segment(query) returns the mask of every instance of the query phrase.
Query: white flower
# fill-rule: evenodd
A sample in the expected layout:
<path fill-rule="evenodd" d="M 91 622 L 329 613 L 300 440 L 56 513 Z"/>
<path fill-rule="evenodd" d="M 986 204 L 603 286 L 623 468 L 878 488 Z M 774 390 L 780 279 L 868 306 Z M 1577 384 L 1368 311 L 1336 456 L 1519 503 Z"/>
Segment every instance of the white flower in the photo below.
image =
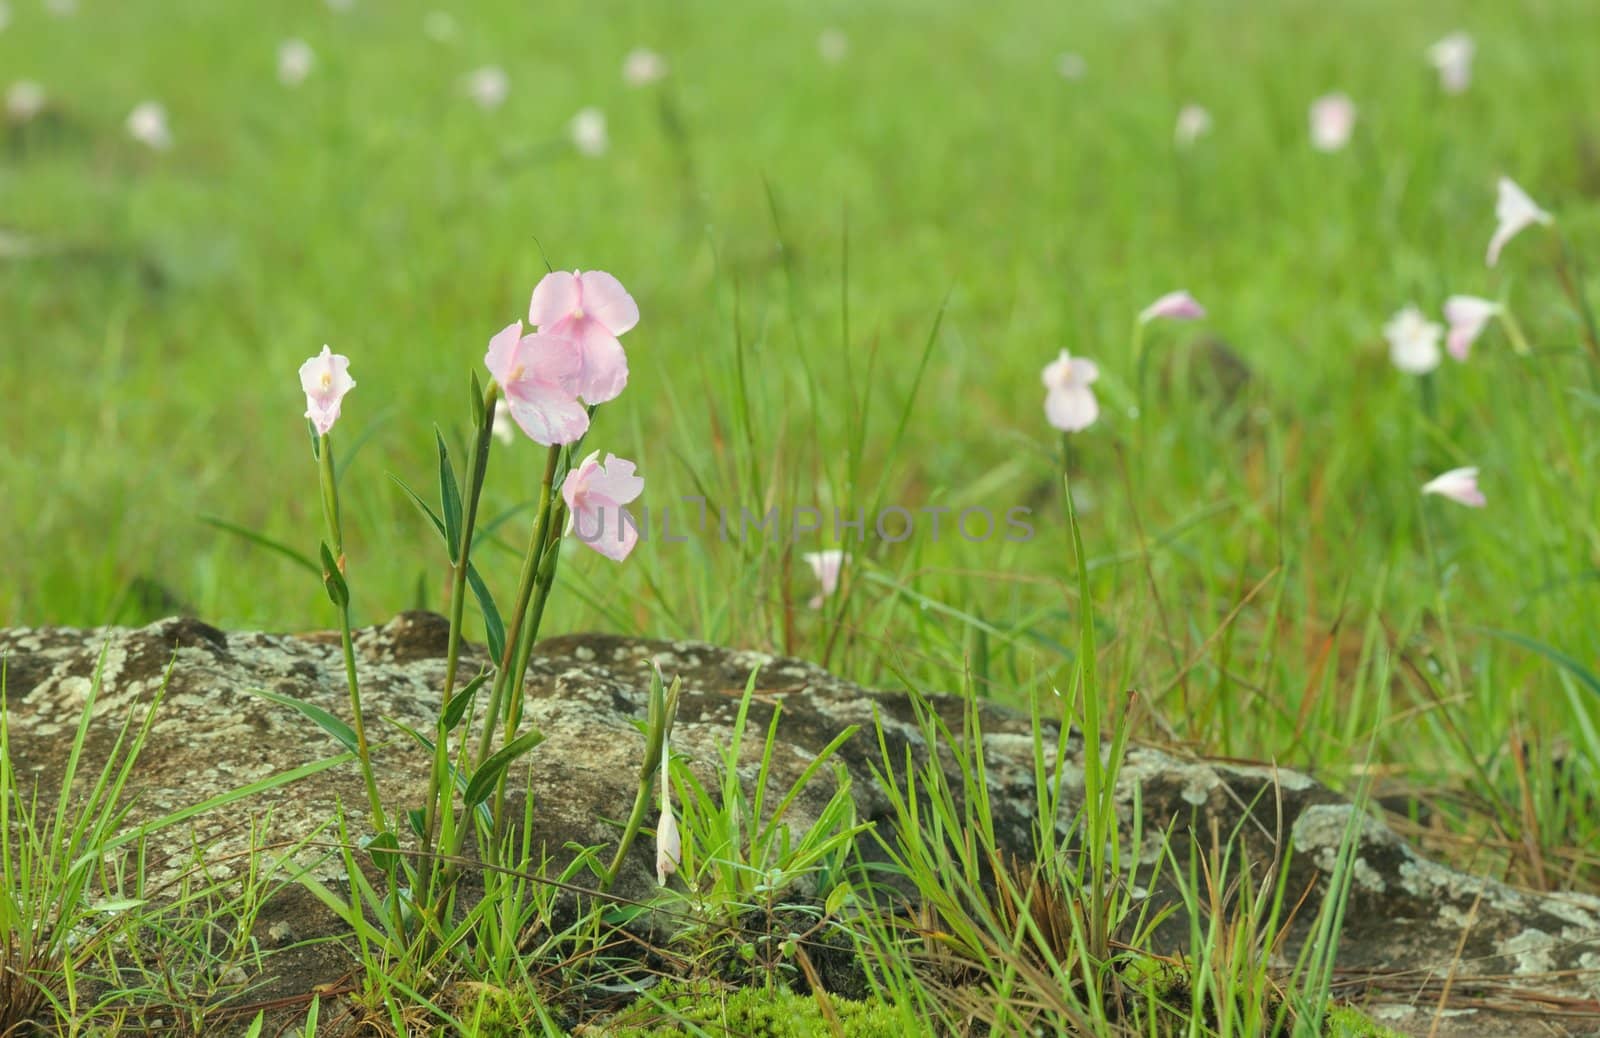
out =
<path fill-rule="evenodd" d="M 1443 327 L 1437 323 L 1428 321 L 1416 306 L 1408 305 L 1400 311 L 1384 326 L 1383 333 L 1389 343 L 1392 363 L 1404 373 L 1422 375 L 1438 367 L 1442 357 L 1439 342 L 1443 334 Z"/>
<path fill-rule="evenodd" d="M 1501 306 L 1493 301 L 1471 296 L 1454 295 L 1447 298 L 1443 307 L 1444 316 L 1449 327 L 1446 342 L 1446 349 L 1457 362 L 1467 360 L 1471 345 L 1482 332 L 1490 319 L 1501 312 Z"/>
<path fill-rule="evenodd" d="M 669 875 L 675 873 L 682 858 L 681 837 L 671 806 L 670 795 L 670 744 L 668 739 L 663 737 L 660 781 L 661 791 L 661 813 L 656 829 L 657 868 L 658 884 L 664 886 Z"/>
<path fill-rule="evenodd" d="M 820 590 L 808 603 L 811 609 L 820 609 L 826 597 L 835 593 L 838 588 L 842 567 L 849 559 L 849 555 L 840 549 L 827 549 L 819 552 L 807 552 L 802 555 L 802 559 L 812 570 L 820 586 Z"/>
<path fill-rule="evenodd" d="M 1058 56 L 1056 67 L 1058 73 L 1064 80 L 1075 81 L 1083 79 L 1087 72 L 1087 64 L 1085 58 L 1080 54 L 1073 52 L 1065 52 Z"/>
<path fill-rule="evenodd" d="M 1464 467 L 1447 471 L 1425 484 L 1422 489 L 1423 494 L 1435 494 L 1446 497 L 1468 507 L 1485 507 L 1486 498 L 1477 486 L 1478 467 Z"/>
<path fill-rule="evenodd" d="M 622 76 L 625 84 L 632 87 L 642 87 L 659 81 L 665 78 L 668 72 L 667 62 L 663 56 L 649 48 L 640 47 L 632 50 L 625 56 L 622 69 Z"/>
<path fill-rule="evenodd" d="M 46 94 L 43 87 L 38 83 L 30 80 L 21 80 L 11 84 L 6 93 L 6 113 L 13 122 L 24 123 L 30 121 L 44 109 L 46 102 Z"/>
<path fill-rule="evenodd" d="M 1489 243 L 1486 257 L 1488 266 L 1496 267 L 1501 250 L 1508 241 L 1522 230 L 1536 223 L 1546 225 L 1553 223 L 1553 217 L 1534 203 L 1531 199 L 1517 184 L 1507 177 L 1501 177 L 1498 182 L 1498 192 L 1496 208 L 1497 227 Z"/>
<path fill-rule="evenodd" d="M 127 131 L 134 139 L 147 146 L 157 150 L 165 150 L 171 147 L 172 139 L 167 121 L 166 111 L 162 105 L 153 101 L 147 101 L 139 104 L 131 111 L 126 121 Z"/>
<path fill-rule="evenodd" d="M 606 117 L 600 109 L 590 106 L 582 109 L 574 115 L 569 124 L 569 132 L 573 145 L 579 153 L 588 157 L 599 157 L 605 154 L 609 146 L 609 140 Z"/>
<path fill-rule="evenodd" d="M 297 86 L 305 80 L 311 71 L 314 64 L 315 56 L 310 46 L 302 39 L 292 38 L 283 42 L 278 48 L 277 61 L 277 72 L 280 82 L 287 86 Z"/>
<path fill-rule="evenodd" d="M 1464 32 L 1453 32 L 1438 41 L 1427 50 L 1428 61 L 1438 70 L 1442 89 L 1448 94 L 1459 94 L 1465 91 L 1470 84 L 1472 63 L 1475 52 L 1475 44 L 1471 36 Z"/>
<path fill-rule="evenodd" d="M 1067 350 L 1062 350 L 1058 358 L 1043 369 L 1041 379 L 1047 390 L 1045 409 L 1047 420 L 1052 426 L 1065 432 L 1079 432 L 1093 424 L 1099 413 L 1098 403 L 1090 386 L 1100 376 L 1095 362 L 1082 358 L 1072 358 Z"/>
<path fill-rule="evenodd" d="M 504 103 L 509 91 L 509 80 L 505 71 L 499 66 L 485 66 L 475 70 L 468 75 L 465 85 L 466 93 L 483 109 L 493 109 Z"/>
<path fill-rule="evenodd" d="M 1345 147 L 1351 136 L 1357 116 L 1356 108 L 1352 100 L 1344 93 L 1332 93 L 1318 98 L 1311 105 L 1309 111 L 1310 134 L 1313 146 L 1316 150 L 1327 153 L 1336 152 Z"/>
<path fill-rule="evenodd" d="M 1209 133 L 1212 127 L 1212 117 L 1208 110 L 1202 106 L 1190 103 L 1183 106 L 1178 114 L 1174 132 L 1174 140 L 1178 147 L 1185 148 L 1192 146 L 1200 137 Z"/>
<path fill-rule="evenodd" d="M 848 54 L 849 46 L 849 39 L 842 30 L 830 27 L 820 33 L 818 39 L 818 52 L 823 61 L 830 64 L 837 64 L 843 61 Z"/>

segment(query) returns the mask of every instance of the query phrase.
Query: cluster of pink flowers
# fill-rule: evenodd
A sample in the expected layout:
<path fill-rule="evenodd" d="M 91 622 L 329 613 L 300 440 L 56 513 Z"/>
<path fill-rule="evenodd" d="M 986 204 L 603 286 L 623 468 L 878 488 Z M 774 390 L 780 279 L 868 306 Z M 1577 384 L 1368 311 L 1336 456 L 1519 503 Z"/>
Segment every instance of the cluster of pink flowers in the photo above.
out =
<path fill-rule="evenodd" d="M 491 338 L 484 361 L 504 398 L 503 409 L 528 438 L 548 447 L 579 441 L 589 430 L 591 408 L 618 397 L 628 382 L 627 357 L 618 338 L 636 325 L 640 316 L 633 298 L 613 275 L 599 271 L 550 272 L 534 289 L 529 309 L 530 331 L 525 335 L 519 319 Z M 624 507 L 642 493 L 643 480 L 635 474 L 635 463 L 608 454 L 602 463 L 596 451 L 570 471 L 560 489 L 579 539 L 610 559 L 623 561 L 639 541 L 634 521 Z M 320 355 L 303 363 L 299 373 L 307 401 L 307 415 L 319 435 L 327 435 L 339 417 L 342 399 L 356 384 L 348 375 L 350 360 L 325 346 Z"/>

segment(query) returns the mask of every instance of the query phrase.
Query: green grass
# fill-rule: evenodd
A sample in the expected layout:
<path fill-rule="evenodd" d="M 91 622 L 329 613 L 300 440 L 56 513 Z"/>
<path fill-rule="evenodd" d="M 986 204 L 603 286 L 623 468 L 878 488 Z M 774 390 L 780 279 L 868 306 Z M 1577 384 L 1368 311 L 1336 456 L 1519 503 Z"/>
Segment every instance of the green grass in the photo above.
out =
<path fill-rule="evenodd" d="M 311 0 L 269 5 L 84 2 L 79 17 L 58 21 L 23 3 L 0 38 L 0 69 L 45 85 L 48 117 L 0 139 L 0 230 L 35 241 L 42 254 L 0 260 L 0 543 L 8 546 L 0 624 L 143 622 L 182 606 L 223 627 L 320 628 L 333 623 L 320 587 L 297 567 L 201 522 L 214 515 L 315 553 L 319 508 L 294 369 L 325 342 L 349 356 L 357 383 L 338 428 L 355 622 L 419 605 L 444 610 L 448 568 L 429 528 L 388 477 L 429 485 L 435 422 L 462 456 L 468 374 L 550 264 L 612 270 L 639 300 L 628 393 L 600 413 L 589 446 L 637 460 L 653 511 L 701 493 L 726 509 L 1031 506 L 1038 536 L 1024 544 L 943 537 L 853 544 L 846 596 L 813 613 L 802 553 L 833 541 L 648 544 L 621 568 L 587 552 L 566 559 L 545 633 L 594 627 L 789 650 L 864 681 L 984 692 L 1021 706 L 1070 683 L 1082 613 L 1038 372 L 1063 347 L 1100 363 L 1103 418 L 1071 446 L 1096 621 L 1100 688 L 1140 690 L 1151 724 L 1212 753 L 1277 759 L 1352 790 L 1372 771 L 1380 794 L 1445 793 L 1433 801 L 1472 867 L 1537 885 L 1600 888 L 1600 631 L 1600 372 L 1548 230 L 1528 230 L 1486 271 L 1495 177 L 1510 174 L 1549 210 L 1586 271 L 1600 271 L 1600 139 L 1582 99 L 1600 96 L 1600 9 L 1588 2 L 1094 3 L 873 0 L 847 4 L 463 5 L 449 44 L 422 34 L 428 3 L 363 1 L 342 16 Z M 1497 329 L 1422 383 L 1393 369 L 1378 330 L 1407 301 L 1431 313 L 1452 292 L 1508 297 L 1535 350 L 1517 358 Z M 1205 324 L 1150 327 L 1151 382 L 1142 420 L 1133 420 L 1132 315 L 1177 286 L 1210 307 Z M 532 496 L 543 461 L 523 442 L 494 454 L 482 514 L 494 518 Z M 1361 117 L 1350 149 L 1321 156 L 1306 141 L 1306 105 L 1334 88 L 1354 97 Z M 1464 97 L 1443 97 L 1422 50 L 1457 27 L 1478 39 L 1475 83 Z M 1417 494 L 1424 479 L 1466 463 L 1480 466 L 1490 507 L 1478 513 Z M 510 596 L 531 513 L 521 512 L 477 558 L 496 594 Z M 176 148 L 156 155 L 125 138 L 121 120 L 147 96 L 168 105 Z M 590 103 L 609 115 L 612 153 L 584 160 L 563 143 L 566 120 Z M 508 68 L 512 93 L 500 110 L 481 111 L 460 95 L 460 77 L 489 62 Z M 621 85 L 622 54 L 641 43 L 666 54 L 671 77 L 644 91 Z M 275 46 L 292 35 L 316 49 L 317 68 L 293 91 L 274 80 Z M 1176 109 L 1193 100 L 1212 110 L 1216 129 L 1186 153 L 1171 145 Z M 814 41 L 827 25 L 850 34 L 848 59 L 825 65 Z M 1215 388 L 1221 347 L 1251 374 L 1237 393 Z M 1066 49 L 1085 55 L 1087 77 L 1064 82 L 1054 61 Z M 1600 279 L 1588 272 L 1576 288 L 1600 304 Z"/>

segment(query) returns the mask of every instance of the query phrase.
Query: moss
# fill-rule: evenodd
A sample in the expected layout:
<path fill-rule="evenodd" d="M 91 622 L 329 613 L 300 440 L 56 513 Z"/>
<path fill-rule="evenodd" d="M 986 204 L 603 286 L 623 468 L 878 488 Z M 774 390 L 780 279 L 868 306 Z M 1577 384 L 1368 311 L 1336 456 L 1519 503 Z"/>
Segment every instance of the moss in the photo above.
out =
<path fill-rule="evenodd" d="M 787 989 L 751 987 L 731 991 L 707 982 L 687 983 L 667 982 L 593 1033 L 611 1038 L 689 1038 L 692 1034 L 733 1035 L 748 1038 L 830 1038 L 834 1034 L 816 998 L 793 993 Z M 905 1032 L 893 1010 L 883 1003 L 830 996 L 828 1002 L 847 1038 L 900 1038 Z"/>

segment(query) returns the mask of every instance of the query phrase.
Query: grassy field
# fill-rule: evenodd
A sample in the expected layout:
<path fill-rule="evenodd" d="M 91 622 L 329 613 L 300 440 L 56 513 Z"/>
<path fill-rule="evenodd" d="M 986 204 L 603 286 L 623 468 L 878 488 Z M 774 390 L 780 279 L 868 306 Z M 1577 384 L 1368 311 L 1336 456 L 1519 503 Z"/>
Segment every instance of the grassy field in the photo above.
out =
<path fill-rule="evenodd" d="M 203 522 L 214 516 L 314 552 L 320 508 L 294 369 L 325 343 L 350 357 L 358 387 L 344 403 L 342 488 L 356 623 L 445 604 L 449 570 L 430 529 L 389 477 L 430 485 L 435 423 L 454 446 L 466 441 L 468 375 L 547 267 L 610 270 L 639 301 L 628 393 L 599 414 L 589 445 L 638 461 L 646 504 L 688 519 L 694 494 L 725 510 L 867 510 L 869 537 L 848 543 L 845 592 L 816 612 L 803 552 L 839 546 L 831 534 L 646 544 L 622 567 L 585 551 L 568 558 L 545 633 L 598 628 L 777 649 L 820 660 L 855 679 L 955 690 L 969 677 L 997 698 L 1020 704 L 1071 679 L 1080 607 L 1059 481 L 1061 439 L 1044 421 L 1039 370 L 1063 348 L 1099 363 L 1102 420 L 1070 441 L 1106 688 L 1141 690 L 1146 730 L 1220 755 L 1274 759 L 1346 788 L 1373 774 L 1386 794 L 1436 800 L 1451 855 L 1479 870 L 1545 888 L 1600 889 L 1600 458 L 1600 352 L 1579 300 L 1600 301 L 1599 6 L 1584 0 L 1035 3 L 884 0 L 852 3 L 464 4 L 430 36 L 427 2 L 237 4 L 85 0 L 71 18 L 16 0 L 0 42 L 2 76 L 43 85 L 47 108 L 7 124 L 0 161 L 0 414 L 1 624 L 140 623 L 182 608 L 222 626 L 301 630 L 332 624 L 322 590 L 295 567 Z M 1492 327 L 1465 362 L 1416 378 L 1392 366 L 1381 328 L 1407 302 L 1432 316 L 1454 292 L 1506 300 L 1533 348 L 1523 357 Z M 871 515 L 880 507 L 1032 508 L 1033 540 L 871 536 Z M 1496 269 L 1484 267 L 1499 176 L 1511 176 L 1556 218 L 1514 239 Z M 527 507 L 543 455 L 523 441 L 495 454 L 485 514 Z M 1133 318 L 1156 296 L 1182 286 L 1209 308 L 1204 322 L 1150 324 L 1141 406 Z M 1353 140 L 1331 155 L 1310 147 L 1307 105 L 1338 89 L 1359 106 Z M 1479 45 L 1471 89 L 1446 95 L 1423 53 L 1458 28 Z M 511 594 L 528 515 L 519 512 L 478 558 L 492 587 Z M 1488 507 L 1473 511 L 1418 491 L 1435 474 L 1478 465 Z M 166 105 L 174 144 L 162 152 L 129 139 L 123 121 L 146 98 Z M 591 158 L 568 142 L 568 122 L 585 105 L 605 111 L 610 150 Z M 309 42 L 317 61 L 300 86 L 279 84 L 275 50 L 289 36 Z M 507 70 L 505 103 L 487 110 L 465 96 L 463 79 L 486 64 Z M 665 80 L 632 89 L 618 71 L 638 44 L 667 56 Z M 1187 102 L 1209 108 L 1215 126 L 1188 149 L 1174 145 L 1174 118 Z M 842 61 L 818 55 L 826 29 L 849 39 Z M 1059 73 L 1064 52 L 1082 56 L 1081 78 Z"/>

